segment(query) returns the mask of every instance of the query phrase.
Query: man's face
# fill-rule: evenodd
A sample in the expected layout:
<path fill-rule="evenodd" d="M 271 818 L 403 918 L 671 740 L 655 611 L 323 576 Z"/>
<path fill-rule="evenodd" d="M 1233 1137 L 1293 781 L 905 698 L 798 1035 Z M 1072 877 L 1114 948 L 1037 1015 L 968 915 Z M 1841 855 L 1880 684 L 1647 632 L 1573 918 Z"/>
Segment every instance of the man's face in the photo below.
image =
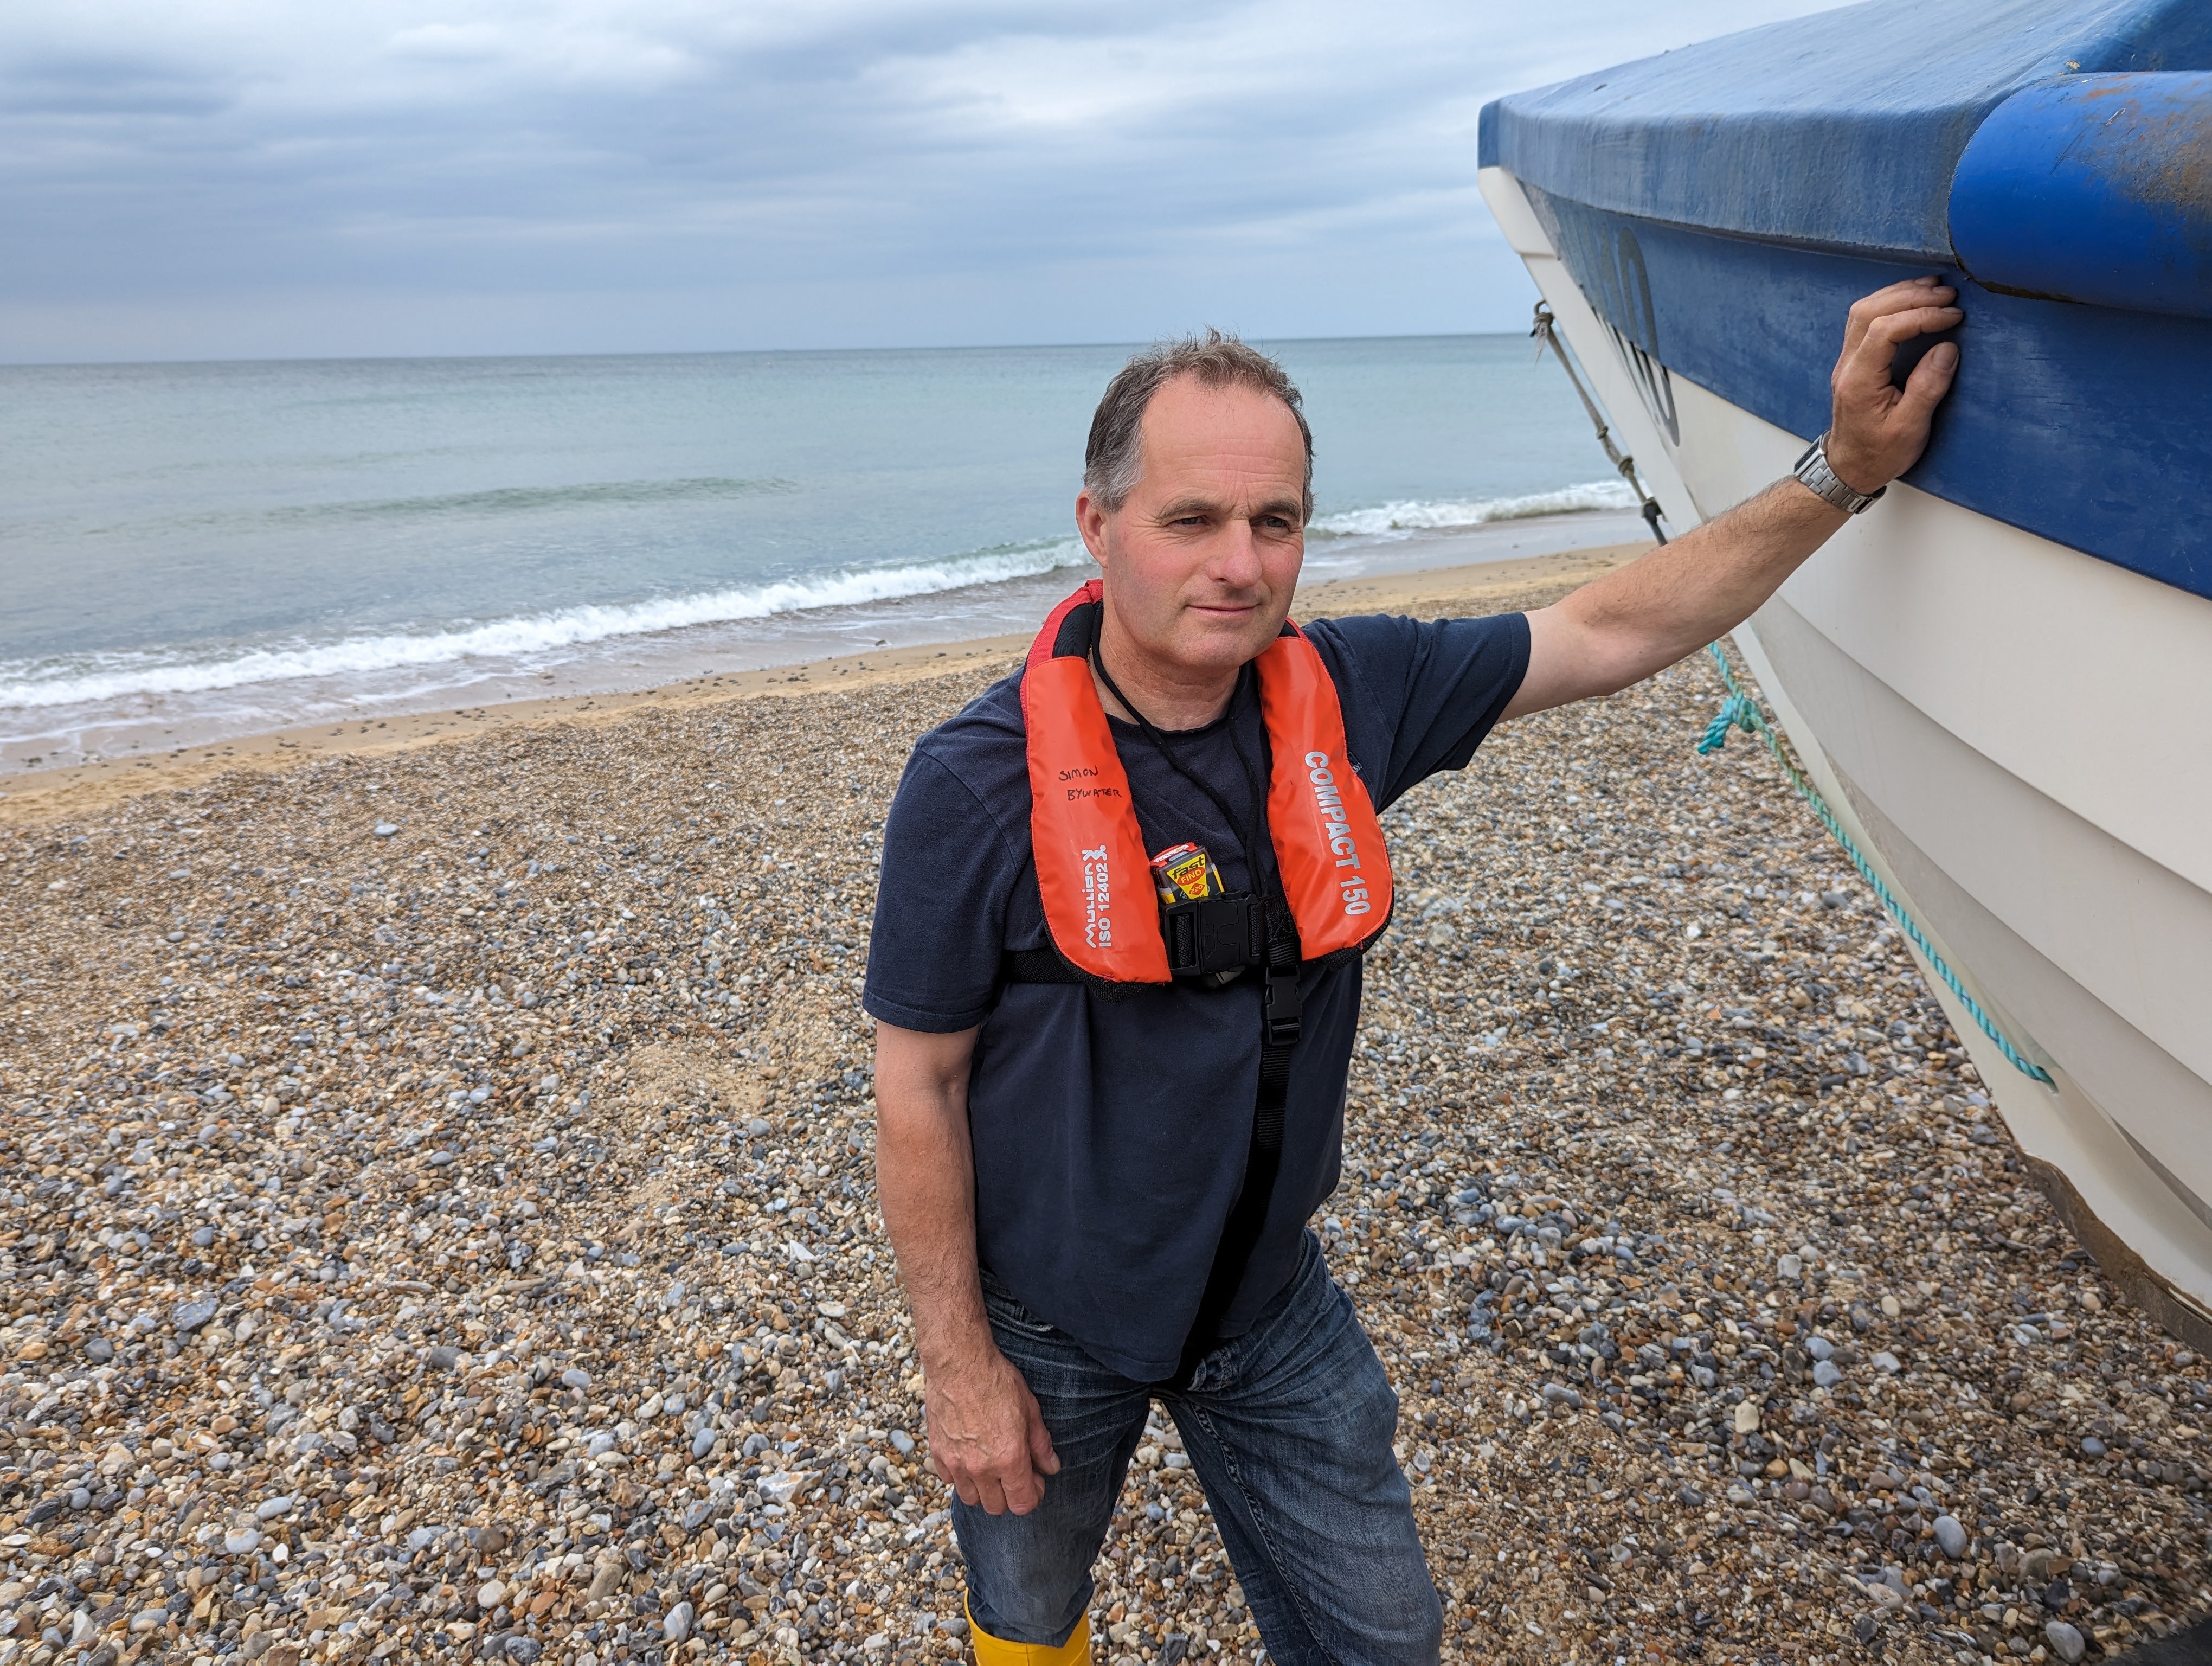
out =
<path fill-rule="evenodd" d="M 1183 376 L 1160 386 L 1146 409 L 1141 431 L 1141 478 L 1120 509 L 1109 512 L 1085 493 L 1078 500 L 1078 526 L 1103 571 L 1109 617 L 1131 644 L 1164 671 L 1200 674 L 1231 670 L 1258 656 L 1278 634 L 1287 614 L 1303 559 L 1305 452 L 1297 420 L 1279 399 L 1246 387 L 1210 387 Z"/>

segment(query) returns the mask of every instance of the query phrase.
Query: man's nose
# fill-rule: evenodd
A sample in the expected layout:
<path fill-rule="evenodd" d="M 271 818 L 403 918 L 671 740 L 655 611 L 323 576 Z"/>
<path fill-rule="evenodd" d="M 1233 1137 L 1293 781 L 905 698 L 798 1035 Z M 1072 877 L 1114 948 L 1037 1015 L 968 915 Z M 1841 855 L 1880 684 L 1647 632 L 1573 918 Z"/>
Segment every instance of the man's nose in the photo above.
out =
<path fill-rule="evenodd" d="M 1225 524 L 1221 538 L 1217 543 L 1210 575 L 1224 586 L 1243 589 L 1258 583 L 1263 572 L 1253 527 L 1249 520 L 1231 520 Z"/>

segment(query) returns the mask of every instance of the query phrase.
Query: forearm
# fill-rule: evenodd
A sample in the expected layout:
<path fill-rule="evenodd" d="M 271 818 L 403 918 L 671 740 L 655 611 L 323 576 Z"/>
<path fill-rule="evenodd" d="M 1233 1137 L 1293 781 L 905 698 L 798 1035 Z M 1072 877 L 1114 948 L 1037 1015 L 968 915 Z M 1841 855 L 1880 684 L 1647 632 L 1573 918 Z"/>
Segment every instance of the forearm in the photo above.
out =
<path fill-rule="evenodd" d="M 983 1303 L 976 1245 L 975 1174 L 967 1113 L 969 1073 L 976 1033 L 928 1034 L 878 1025 L 878 1193 L 915 1322 L 916 1346 L 923 1367 L 931 1462 L 965 1501 L 994 1513 L 1034 1510 L 1059 1462 L 1034 1396 L 995 1344 Z"/>
<path fill-rule="evenodd" d="M 915 1342 L 926 1372 L 942 1371 L 992 1343 L 980 1286 L 976 1246 L 973 1161 L 965 1111 L 964 1080 L 957 1092 L 943 1088 L 886 1087 L 878 1076 L 878 1194 L 915 1325 Z"/>
<path fill-rule="evenodd" d="M 1533 636 L 1573 640 L 1575 652 L 1542 655 L 1559 686 L 1523 690 L 1514 708 L 1527 710 L 1617 691 L 1656 672 L 1731 629 L 1756 610 L 1849 518 L 1794 479 L 1784 479 L 1738 507 L 1529 617 Z"/>
<path fill-rule="evenodd" d="M 1620 645 L 1614 687 L 1627 687 L 1728 632 L 1764 604 L 1789 576 L 1849 519 L 1795 479 L 1786 479 L 1635 562 L 1585 587 L 1559 605 L 1583 626 Z"/>

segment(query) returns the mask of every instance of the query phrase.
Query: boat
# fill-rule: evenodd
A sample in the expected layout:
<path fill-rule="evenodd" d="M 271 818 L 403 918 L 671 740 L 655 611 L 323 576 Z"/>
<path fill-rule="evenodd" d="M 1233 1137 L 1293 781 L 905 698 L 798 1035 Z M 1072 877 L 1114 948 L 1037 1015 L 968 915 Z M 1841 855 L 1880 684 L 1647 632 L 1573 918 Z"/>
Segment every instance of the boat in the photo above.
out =
<path fill-rule="evenodd" d="M 1784 477 L 1828 422 L 1829 377 L 1850 301 L 1897 279 L 1940 272 L 1962 293 L 1961 368 L 1923 461 L 1796 574 L 1733 639 L 1839 832 L 1921 935 L 1914 951 L 2031 1170 L 2108 1276 L 2184 1344 L 2212 1354 L 2212 7 L 2197 0 L 1878 0 L 1731 35 L 1493 101 L 1480 117 L 1480 188 L 1668 526 L 1688 528 Z"/>

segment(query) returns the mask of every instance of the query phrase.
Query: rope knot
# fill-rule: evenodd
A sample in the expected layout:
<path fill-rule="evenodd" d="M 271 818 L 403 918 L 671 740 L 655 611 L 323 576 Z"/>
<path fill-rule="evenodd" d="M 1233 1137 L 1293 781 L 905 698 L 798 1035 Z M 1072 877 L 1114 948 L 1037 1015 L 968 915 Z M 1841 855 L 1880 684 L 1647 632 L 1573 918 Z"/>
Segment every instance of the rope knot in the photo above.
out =
<path fill-rule="evenodd" d="M 1709 724 L 1696 747 L 1698 755 L 1705 756 L 1720 751 L 1724 745 L 1731 729 L 1740 728 L 1748 734 L 1758 733 L 1759 714 L 1753 703 L 1741 693 L 1731 693 L 1719 711 Z"/>

